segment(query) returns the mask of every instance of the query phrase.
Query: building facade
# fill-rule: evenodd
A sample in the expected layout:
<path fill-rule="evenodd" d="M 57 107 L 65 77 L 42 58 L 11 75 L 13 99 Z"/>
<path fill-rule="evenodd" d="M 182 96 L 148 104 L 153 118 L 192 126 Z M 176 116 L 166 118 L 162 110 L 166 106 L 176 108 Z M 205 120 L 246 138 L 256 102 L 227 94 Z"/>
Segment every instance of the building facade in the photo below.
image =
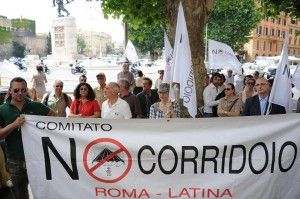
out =
<path fill-rule="evenodd" d="M 78 30 L 78 36 L 83 38 L 86 45 L 85 49 L 84 50 L 84 55 L 90 57 L 96 58 L 104 56 L 106 53 L 106 47 L 107 45 L 112 43 L 112 39 L 111 36 L 105 33 L 101 32 L 88 31 L 82 30 Z"/>
<path fill-rule="evenodd" d="M 245 44 L 244 49 L 246 53 L 245 58 L 248 63 L 254 61 L 257 56 L 276 56 L 280 55 L 285 37 L 287 36 L 289 41 L 289 46 L 288 44 L 289 52 L 289 56 L 294 56 L 300 58 L 300 34 L 297 33 L 300 32 L 300 21 L 292 22 L 291 17 L 280 14 L 277 18 L 269 17 L 259 23 L 256 29 L 251 32 L 249 42 Z"/>

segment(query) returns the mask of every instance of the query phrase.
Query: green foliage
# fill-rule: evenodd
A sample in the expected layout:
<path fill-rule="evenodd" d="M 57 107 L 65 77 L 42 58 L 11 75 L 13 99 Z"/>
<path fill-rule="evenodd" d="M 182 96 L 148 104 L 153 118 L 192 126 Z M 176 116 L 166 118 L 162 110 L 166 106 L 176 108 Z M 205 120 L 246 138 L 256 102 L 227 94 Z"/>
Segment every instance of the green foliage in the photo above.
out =
<path fill-rule="evenodd" d="M 35 36 L 36 32 L 36 26 L 35 21 L 27 19 L 19 18 L 17 19 L 11 19 L 12 28 L 13 27 L 14 27 L 18 29 L 21 28 L 29 29 Z"/>
<path fill-rule="evenodd" d="M 51 54 L 52 52 L 51 38 L 52 40 L 51 35 L 51 33 L 49 32 L 46 39 L 47 39 L 46 48 L 46 50 L 47 54 Z"/>
<path fill-rule="evenodd" d="M 236 0 L 217 0 L 213 11 L 209 18 L 208 25 L 208 38 L 211 39 L 226 43 L 230 46 L 236 51 L 241 50 L 244 44 L 248 41 L 248 37 L 250 33 L 257 25 L 257 24 L 263 17 L 262 13 L 256 9 L 255 0 L 242 0 L 244 1 Z"/>
<path fill-rule="evenodd" d="M 260 4 L 263 11 L 267 16 L 275 16 L 279 14 L 281 12 L 283 12 L 290 15 L 295 20 L 300 18 L 300 1 L 298 0 L 260 0 Z"/>
<path fill-rule="evenodd" d="M 83 54 L 86 47 L 86 43 L 83 37 L 82 36 L 78 36 L 77 39 L 77 53 L 79 54 Z"/>
<path fill-rule="evenodd" d="M 137 29 L 129 28 L 128 32 L 129 38 L 133 43 L 135 47 L 136 47 L 144 54 L 150 51 L 151 54 L 153 54 L 155 50 L 164 48 L 163 47 L 164 43 L 163 44 L 164 31 L 163 27 L 159 25 L 155 26 L 149 27 L 144 27 L 142 26 Z"/>
<path fill-rule="evenodd" d="M 13 41 L 12 43 L 13 45 L 13 53 L 12 53 L 14 57 L 17 57 L 24 58 L 25 54 L 26 46 L 23 44 L 21 44 L 18 42 Z"/>
<path fill-rule="evenodd" d="M 106 18 L 110 15 L 114 18 L 122 19 L 124 23 L 129 23 L 132 28 L 136 29 L 142 25 L 145 27 L 162 24 L 166 21 L 164 20 L 162 6 L 164 1 L 158 0 L 137 0 L 139 1 L 131 0 L 118 1 L 114 0 L 101 0 L 101 4 L 103 12 Z"/>
<path fill-rule="evenodd" d="M 11 32 L 6 30 L 6 28 L 4 27 L 0 27 L 0 45 L 3 44 L 8 43 L 10 41 L 11 37 Z"/>

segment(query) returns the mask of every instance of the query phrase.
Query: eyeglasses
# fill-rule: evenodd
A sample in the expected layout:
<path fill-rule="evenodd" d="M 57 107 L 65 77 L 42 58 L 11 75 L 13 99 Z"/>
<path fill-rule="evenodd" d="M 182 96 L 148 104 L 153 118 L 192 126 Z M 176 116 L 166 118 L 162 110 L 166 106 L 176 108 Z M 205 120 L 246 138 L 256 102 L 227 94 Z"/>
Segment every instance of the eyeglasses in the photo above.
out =
<path fill-rule="evenodd" d="M 233 89 L 229 88 L 225 88 L 224 90 L 228 91 Z"/>
<path fill-rule="evenodd" d="M 262 83 L 254 85 L 257 87 L 260 86 L 266 86 L 268 84 L 266 83 Z"/>
<path fill-rule="evenodd" d="M 247 85 L 255 85 L 255 83 L 253 82 L 247 82 Z"/>
<path fill-rule="evenodd" d="M 82 91 L 88 91 L 88 88 L 85 88 L 83 87 L 79 89 Z"/>
<path fill-rule="evenodd" d="M 103 80 L 105 78 L 103 77 L 97 77 L 97 80 Z"/>
<path fill-rule="evenodd" d="M 59 87 L 62 88 L 64 86 L 62 85 L 57 85 L 54 87 L 58 87 L 57 88 Z"/>
<path fill-rule="evenodd" d="M 19 89 L 13 89 L 14 94 L 15 93 L 17 93 L 21 92 L 23 94 L 27 92 L 27 89 L 26 88 L 23 88 Z"/>

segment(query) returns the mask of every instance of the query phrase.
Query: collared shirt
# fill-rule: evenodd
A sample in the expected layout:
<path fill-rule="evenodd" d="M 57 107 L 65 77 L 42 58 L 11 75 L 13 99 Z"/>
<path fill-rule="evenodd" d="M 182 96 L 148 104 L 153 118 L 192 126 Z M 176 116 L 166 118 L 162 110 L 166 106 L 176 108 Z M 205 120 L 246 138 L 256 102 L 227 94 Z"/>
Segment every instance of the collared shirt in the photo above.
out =
<path fill-rule="evenodd" d="M 129 105 L 128 104 L 126 101 L 118 97 L 118 100 L 110 107 L 109 108 L 108 100 L 105 100 L 102 105 L 101 118 L 106 119 L 128 119 L 132 118 L 132 116 Z"/>
<path fill-rule="evenodd" d="M 216 101 L 215 99 L 216 97 L 220 92 L 216 86 L 214 84 L 210 83 L 204 90 L 203 94 L 204 104 L 204 113 L 213 113 L 212 108 L 214 106 L 218 105 L 219 101 L 219 100 Z"/>
<path fill-rule="evenodd" d="M 96 87 L 92 90 L 94 91 L 96 96 L 96 99 L 98 102 L 101 109 L 102 104 L 106 99 L 106 97 L 104 95 L 104 86 L 102 89 L 99 85 L 98 87 Z"/>
<path fill-rule="evenodd" d="M 66 117 L 66 109 L 68 105 L 68 101 L 66 102 L 64 97 L 62 92 L 61 95 L 62 96 L 56 96 L 54 92 L 51 92 L 49 95 L 48 100 L 46 105 L 53 110 L 56 114 L 56 116 L 61 117 Z M 42 101 L 43 102 L 48 94 L 45 94 Z"/>
<path fill-rule="evenodd" d="M 136 118 L 138 116 L 136 115 L 141 115 L 142 113 L 139 100 L 136 96 L 131 93 L 130 93 L 126 96 L 120 97 L 124 100 L 129 104 L 132 115 L 132 118 Z"/>
<path fill-rule="evenodd" d="M 72 102 L 70 109 L 70 112 L 74 114 L 81 114 L 83 116 L 91 116 L 95 114 L 96 112 L 100 112 L 100 107 L 97 101 L 98 100 L 89 100 L 83 103 L 78 99 L 74 99 Z M 77 109 L 79 111 L 76 113 Z"/>
<path fill-rule="evenodd" d="M 36 115 L 47 116 L 50 110 L 49 107 L 48 107 L 43 104 L 39 102 L 32 101 L 28 99 L 25 99 L 25 102 L 23 107 L 21 111 L 15 106 L 8 101 L 0 106 L 0 126 L 3 128 L 8 125 L 15 121 L 16 118 L 23 114 Z M 7 155 L 9 159 L 19 159 L 24 160 L 24 155 L 23 146 L 20 128 L 15 128 L 5 139 L 7 147 Z"/>
<path fill-rule="evenodd" d="M 163 111 L 159 109 L 159 103 L 161 102 L 158 102 L 151 105 L 150 110 L 149 118 L 152 119 L 157 119 L 166 118 L 164 117 L 164 113 Z M 176 117 L 179 118 L 180 118 L 180 107 L 178 103 L 176 103 L 172 102 L 172 107 L 176 114 Z"/>
<path fill-rule="evenodd" d="M 265 115 L 265 114 L 267 107 L 268 97 L 264 98 L 261 98 L 259 95 L 259 99 L 260 105 L 261 115 Z"/>

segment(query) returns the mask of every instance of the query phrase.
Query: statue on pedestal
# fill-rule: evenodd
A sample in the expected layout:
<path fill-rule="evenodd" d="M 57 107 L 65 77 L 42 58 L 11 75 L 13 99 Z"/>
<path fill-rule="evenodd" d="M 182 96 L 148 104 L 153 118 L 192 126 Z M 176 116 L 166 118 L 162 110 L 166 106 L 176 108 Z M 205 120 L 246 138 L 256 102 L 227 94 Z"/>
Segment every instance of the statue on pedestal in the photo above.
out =
<path fill-rule="evenodd" d="M 64 11 L 67 15 L 68 17 L 70 14 L 65 8 L 64 0 L 53 0 L 53 7 L 55 7 L 57 3 L 58 9 L 58 17 L 63 17 L 65 16 L 61 14 L 61 11 Z M 67 4 L 73 1 L 74 0 L 66 0 L 66 4 Z"/>

